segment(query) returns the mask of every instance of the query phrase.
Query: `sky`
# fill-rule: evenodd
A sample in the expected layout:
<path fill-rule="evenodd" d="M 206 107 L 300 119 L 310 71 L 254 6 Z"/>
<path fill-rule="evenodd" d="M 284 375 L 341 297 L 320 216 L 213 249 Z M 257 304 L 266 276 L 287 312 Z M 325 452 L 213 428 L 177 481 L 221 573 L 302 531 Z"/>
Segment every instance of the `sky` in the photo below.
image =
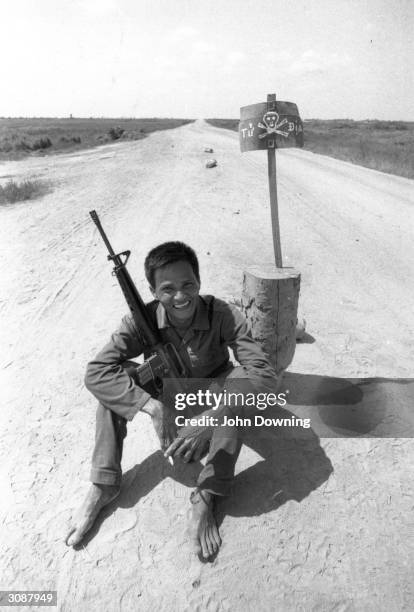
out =
<path fill-rule="evenodd" d="M 296 102 L 302 118 L 348 118 L 353 119 L 414 120 L 414 0 L 0 0 L 1 17 L 0 26 L 0 116 L 95 117 L 220 117 L 239 118 L 240 107 L 266 101 L 267 93 L 276 93 L 278 99 Z"/>

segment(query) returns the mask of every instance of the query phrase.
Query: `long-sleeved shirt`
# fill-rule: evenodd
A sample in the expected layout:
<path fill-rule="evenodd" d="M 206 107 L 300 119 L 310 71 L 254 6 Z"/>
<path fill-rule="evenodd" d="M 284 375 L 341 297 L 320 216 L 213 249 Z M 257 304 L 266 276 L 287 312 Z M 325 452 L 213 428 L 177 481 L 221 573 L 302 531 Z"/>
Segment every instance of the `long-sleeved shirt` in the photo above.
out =
<path fill-rule="evenodd" d="M 229 365 L 229 346 L 250 379 L 274 382 L 276 375 L 260 347 L 252 338 L 246 319 L 236 307 L 210 295 L 198 296 L 198 302 L 194 318 L 182 339 L 168 319 L 165 309 L 157 300 L 147 304 L 147 309 L 158 328 L 163 342 L 171 342 L 176 348 L 192 378 L 208 378 L 226 369 Z M 131 420 L 150 398 L 149 394 L 137 385 L 122 366 L 125 361 L 135 358 L 146 352 L 131 314 L 123 318 L 120 326 L 97 356 L 88 364 L 85 379 L 86 386 L 105 407 Z"/>

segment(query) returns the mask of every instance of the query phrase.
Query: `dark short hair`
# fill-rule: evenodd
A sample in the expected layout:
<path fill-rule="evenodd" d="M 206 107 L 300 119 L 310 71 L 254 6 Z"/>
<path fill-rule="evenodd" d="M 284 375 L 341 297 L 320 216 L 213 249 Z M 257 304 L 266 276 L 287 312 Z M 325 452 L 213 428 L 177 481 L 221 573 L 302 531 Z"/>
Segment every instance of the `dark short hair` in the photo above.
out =
<path fill-rule="evenodd" d="M 199 263 L 195 251 L 187 245 L 178 241 L 172 241 L 170 242 L 166 242 L 152 249 L 147 255 L 144 263 L 145 275 L 151 287 L 154 287 L 154 278 L 156 270 L 170 264 L 180 261 L 188 262 L 191 266 L 197 280 L 200 284 L 199 267 Z"/>

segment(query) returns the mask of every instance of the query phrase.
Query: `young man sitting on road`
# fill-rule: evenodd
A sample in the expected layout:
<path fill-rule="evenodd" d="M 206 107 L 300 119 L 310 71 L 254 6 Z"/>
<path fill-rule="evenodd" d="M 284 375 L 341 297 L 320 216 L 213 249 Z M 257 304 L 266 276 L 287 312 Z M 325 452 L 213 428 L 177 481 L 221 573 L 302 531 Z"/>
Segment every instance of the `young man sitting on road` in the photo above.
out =
<path fill-rule="evenodd" d="M 237 427 L 212 427 L 206 440 L 206 428 L 188 427 L 180 429 L 178 437 L 175 420 L 180 413 L 151 396 L 136 384 L 128 360 L 143 354 L 143 346 L 131 315 L 123 317 L 121 325 L 98 355 L 88 365 L 85 380 L 86 386 L 98 400 L 95 446 L 92 459 L 91 487 L 71 526 L 65 542 L 71 546 L 76 546 L 93 524 L 100 510 L 119 494 L 122 474 L 121 467 L 123 440 L 126 435 L 126 423 L 140 411 L 149 415 L 167 457 L 182 457 L 185 461 L 198 460 L 209 447 L 206 462 L 199 475 L 196 490 L 191 494 L 192 514 L 190 528 L 196 550 L 206 558 L 216 553 L 221 542 L 213 510 L 214 496 L 229 496 L 241 443 Z M 205 379 L 218 378 L 226 389 L 239 379 L 251 380 L 254 388 L 276 389 L 276 375 L 260 348 L 251 337 L 246 320 L 236 307 L 212 296 L 199 296 L 200 286 L 199 265 L 195 252 L 188 246 L 179 242 L 167 242 L 151 250 L 145 261 L 145 273 L 155 300 L 146 305 L 150 316 L 159 330 L 162 340 L 174 344 L 189 373 L 189 378 Z M 223 405 L 217 412 L 221 417 L 237 415 L 237 409 Z M 241 366 L 235 368 L 229 360 L 229 347 Z"/>

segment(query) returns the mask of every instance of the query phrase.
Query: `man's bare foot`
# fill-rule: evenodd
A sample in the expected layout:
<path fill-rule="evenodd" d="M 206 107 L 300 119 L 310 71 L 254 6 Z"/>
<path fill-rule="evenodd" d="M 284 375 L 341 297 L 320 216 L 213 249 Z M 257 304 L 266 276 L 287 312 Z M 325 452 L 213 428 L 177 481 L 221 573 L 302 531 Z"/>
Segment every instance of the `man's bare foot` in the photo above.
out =
<path fill-rule="evenodd" d="M 190 522 L 190 528 L 191 538 L 197 553 L 201 555 L 206 559 L 215 554 L 218 550 L 221 544 L 221 540 L 215 518 L 213 512 L 213 495 L 208 492 L 196 489 L 192 494 L 190 499 L 192 506 L 192 514 Z"/>
<path fill-rule="evenodd" d="M 75 546 L 79 544 L 88 530 L 91 528 L 97 516 L 102 508 L 107 505 L 118 496 L 120 489 L 119 485 L 103 485 L 93 483 L 83 503 L 78 510 L 76 515 L 72 521 L 70 529 L 66 537 L 65 542 L 67 546 Z"/>

